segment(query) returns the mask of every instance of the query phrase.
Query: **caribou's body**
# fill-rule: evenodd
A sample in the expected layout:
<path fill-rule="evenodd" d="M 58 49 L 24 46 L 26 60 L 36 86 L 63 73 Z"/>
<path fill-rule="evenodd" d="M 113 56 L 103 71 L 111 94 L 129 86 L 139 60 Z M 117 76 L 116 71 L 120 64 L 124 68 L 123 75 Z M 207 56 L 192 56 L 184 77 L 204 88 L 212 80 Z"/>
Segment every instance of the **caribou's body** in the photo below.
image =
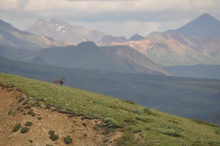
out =
<path fill-rule="evenodd" d="M 61 85 L 65 82 L 63 80 L 66 78 L 62 78 L 58 79 L 54 78 L 54 84 L 60 84 Z"/>

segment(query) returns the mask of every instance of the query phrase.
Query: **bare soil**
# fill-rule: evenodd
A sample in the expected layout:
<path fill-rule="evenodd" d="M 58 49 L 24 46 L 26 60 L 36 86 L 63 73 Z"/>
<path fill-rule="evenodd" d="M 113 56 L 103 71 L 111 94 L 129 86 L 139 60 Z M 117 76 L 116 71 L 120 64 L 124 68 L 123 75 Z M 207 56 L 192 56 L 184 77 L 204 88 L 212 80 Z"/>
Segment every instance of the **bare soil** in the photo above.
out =
<path fill-rule="evenodd" d="M 20 92 L 15 88 L 8 88 L 0 87 L 0 146 L 28 146 L 32 145 L 35 146 L 44 146 L 48 145 L 59 146 L 65 146 L 64 138 L 68 135 L 72 138 L 72 143 L 67 145 L 76 146 L 86 146 L 115 145 L 114 140 L 122 136 L 122 132 L 118 130 L 107 135 L 102 134 L 104 129 L 98 130 L 94 130 L 93 127 L 100 124 L 102 122 L 100 119 L 96 119 L 88 120 L 90 119 L 85 119 L 81 116 L 74 116 L 70 118 L 68 114 L 63 114 L 58 112 L 51 109 L 45 109 L 42 107 L 31 107 L 31 109 L 24 109 L 22 102 L 18 102 L 19 98 L 15 97 L 24 97 L 27 99 L 28 97 Z M 33 123 L 31 126 L 26 126 L 30 129 L 25 133 L 21 133 L 21 128 L 24 127 L 26 122 L 29 121 Z M 58 135 L 58 139 L 54 141 L 51 141 L 49 131 L 54 130 L 56 135 Z M 13 132 L 14 126 L 19 123 L 21 123 L 21 127 L 17 132 Z M 32 109 L 35 114 L 35 117 L 26 113 Z M 20 109 L 16 109 L 20 106 L 23 107 Z"/>

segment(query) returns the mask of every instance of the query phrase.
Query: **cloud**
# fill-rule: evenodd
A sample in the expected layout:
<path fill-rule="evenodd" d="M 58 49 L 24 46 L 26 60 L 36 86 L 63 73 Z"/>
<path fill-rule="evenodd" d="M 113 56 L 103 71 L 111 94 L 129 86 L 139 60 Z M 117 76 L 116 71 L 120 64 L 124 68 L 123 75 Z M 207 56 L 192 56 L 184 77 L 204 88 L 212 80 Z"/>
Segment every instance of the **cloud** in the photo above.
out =
<path fill-rule="evenodd" d="M 208 13 L 220 20 L 220 0 L 171 0 L 167 1 L 163 0 L 0 0 L 0 19 L 6 19 L 9 23 L 11 22 L 21 29 L 26 29 L 39 18 L 42 18 L 47 20 L 54 18 L 71 22 L 71 24 L 78 23 L 85 27 L 90 27 L 99 30 L 111 33 L 112 31 L 116 35 L 123 34 L 127 36 L 131 35 L 133 32 L 145 35 L 151 30 L 165 31 L 165 29 L 174 29 L 194 19 L 204 13 Z M 144 31 L 141 31 L 142 27 Z M 95 27 L 96 25 L 100 27 Z"/>
<path fill-rule="evenodd" d="M 30 0 L 17 0 L 17 3 L 18 7 L 23 9 L 24 8 L 29 4 Z"/>

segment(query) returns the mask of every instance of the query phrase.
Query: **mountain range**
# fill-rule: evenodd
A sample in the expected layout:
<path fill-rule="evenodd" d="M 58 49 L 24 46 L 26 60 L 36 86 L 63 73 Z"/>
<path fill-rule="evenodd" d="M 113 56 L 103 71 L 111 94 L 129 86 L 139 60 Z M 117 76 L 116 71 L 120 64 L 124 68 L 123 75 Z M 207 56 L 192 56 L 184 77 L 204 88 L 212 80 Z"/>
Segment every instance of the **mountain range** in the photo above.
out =
<path fill-rule="evenodd" d="M 171 75 L 163 69 L 145 56 L 132 48 L 127 46 L 102 47 L 98 47 L 95 43 L 91 42 L 84 42 L 76 46 L 66 46 L 69 43 L 54 40 L 50 38 L 54 43 L 53 45 L 49 44 L 44 46 L 43 42 L 36 44 L 38 38 L 46 38 L 48 37 L 34 35 L 28 32 L 24 32 L 17 29 L 5 22 L 3 20 L 1 24 L 0 23 L 1 28 L 4 28 L 4 32 L 18 33 L 12 37 L 12 35 L 8 36 L 9 33 L 2 33 L 1 31 L 2 38 L 10 38 L 13 42 L 17 42 L 17 49 L 12 42 L 0 44 L 0 55 L 7 58 L 19 60 L 30 61 L 36 63 L 58 66 L 71 67 L 80 68 L 93 69 L 124 72 L 136 72 L 143 73 L 156 74 Z M 54 25 L 58 23 L 66 26 L 65 28 L 68 29 L 73 28 L 65 22 L 52 19 L 51 21 Z M 50 25 L 42 20 L 39 20 L 37 24 L 39 25 L 48 27 Z M 16 40 L 21 40 L 21 38 L 24 38 L 23 43 Z M 36 51 L 42 48 L 45 48 L 39 51 Z M 55 46 L 49 49 L 45 49 L 50 47 Z M 65 46 L 67 47 L 58 47 L 60 46 Z M 37 45 L 34 48 L 33 45 Z"/>
<path fill-rule="evenodd" d="M 59 47 L 40 50 L 26 57 L 24 60 L 29 61 L 39 60 L 47 63 L 54 66 L 58 66 L 76 68 L 96 69 L 98 70 L 124 72 L 135 72 L 152 74 L 171 75 L 163 69 L 145 56 L 132 48 L 127 46 L 119 46 L 99 47 L 93 42 L 83 42 L 76 46 Z"/>
<path fill-rule="evenodd" d="M 158 64 L 164 66 L 190 65 L 201 64 L 220 64 L 220 37 L 212 36 L 208 36 L 197 38 L 199 37 L 193 37 L 187 38 L 185 37 L 181 34 L 177 32 L 172 32 L 170 33 L 161 33 L 145 39 L 144 40 L 134 41 L 129 41 L 121 43 L 112 43 L 112 45 L 126 45 L 131 47 L 135 49 L 145 55 L 152 60 Z"/>
<path fill-rule="evenodd" d="M 220 21 L 208 14 L 204 14 L 199 17 L 178 29 L 172 31 L 162 32 L 164 33 L 156 32 L 150 33 L 145 39 L 134 41 L 128 41 L 119 43 L 117 42 L 112 42 L 111 45 L 127 45 L 135 49 L 145 55 L 156 63 L 162 66 L 173 66 L 186 65 L 209 64 L 213 64 L 220 65 Z"/>
<path fill-rule="evenodd" d="M 12 47 L 25 49 L 32 50 L 42 49 L 43 48 L 55 46 L 63 46 L 68 45 L 68 43 L 60 41 L 57 41 L 50 37 L 33 35 L 33 34 L 27 32 L 21 31 L 10 24 L 1 20 L 0 21 L 0 44 L 3 45 L 12 46 Z"/>
<path fill-rule="evenodd" d="M 94 30 L 92 30 L 79 26 L 72 25 L 67 22 L 60 20 L 54 19 L 54 18 L 48 21 L 41 19 L 40 19 L 32 26 L 28 29 L 27 28 L 27 32 L 37 35 L 47 36 L 48 37 L 52 37 L 56 40 L 62 41 L 66 41 L 70 42 L 74 44 L 77 44 L 83 41 L 90 41 L 97 42 L 102 39 L 105 35 L 104 33 Z"/>

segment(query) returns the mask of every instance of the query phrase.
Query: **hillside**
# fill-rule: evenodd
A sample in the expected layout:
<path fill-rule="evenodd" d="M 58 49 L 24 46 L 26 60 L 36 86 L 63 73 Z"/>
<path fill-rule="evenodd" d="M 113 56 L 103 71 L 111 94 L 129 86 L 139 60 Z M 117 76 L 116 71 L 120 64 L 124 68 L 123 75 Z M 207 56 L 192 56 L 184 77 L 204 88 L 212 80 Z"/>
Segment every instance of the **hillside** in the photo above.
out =
<path fill-rule="evenodd" d="M 95 43 L 91 42 L 83 42 L 76 46 L 70 46 L 44 49 L 34 53 L 25 58 L 26 61 L 32 61 L 37 58 L 41 58 L 42 61 L 46 62 L 51 65 L 64 67 L 75 68 L 94 69 L 106 71 L 125 72 L 131 72 L 135 73 L 135 72 L 152 74 L 169 75 L 166 71 L 142 54 L 127 46 L 100 47 L 98 47 Z"/>
<path fill-rule="evenodd" d="M 26 56 L 31 54 L 32 52 L 33 54 L 32 50 L 22 49 L 21 49 L 17 47 L 15 47 L 3 45 L 0 44 L 0 56 L 16 60 L 17 59 L 18 59 L 22 56 Z"/>
<path fill-rule="evenodd" d="M 208 119 L 218 114 L 220 105 L 219 98 L 214 98 L 220 91 L 220 84 L 219 80 L 204 79 L 186 78 L 167 76 L 150 75 L 146 74 L 122 73 L 105 71 L 82 69 L 58 67 L 54 67 L 43 65 L 34 64 L 15 61 L 0 57 L 0 72 L 17 75 L 30 78 L 53 83 L 53 79 L 56 78 L 65 77 L 65 81 L 64 85 L 75 88 L 82 89 L 118 98 L 124 100 L 131 100 L 137 103 L 150 108 L 154 107 L 163 111 L 176 115 L 189 118 L 194 118 L 202 120 Z"/>
<path fill-rule="evenodd" d="M 102 39 L 103 36 L 105 36 L 105 34 L 101 32 L 93 30 L 92 30 L 79 26 L 72 25 L 67 22 L 60 20 L 54 19 L 54 18 L 48 21 L 41 19 L 40 19 L 32 26 L 26 31 L 37 35 L 41 35 L 54 38 L 54 39 L 62 41 L 66 41 L 71 42 L 75 44 L 81 43 L 83 39 L 84 40 L 92 41 L 96 42 Z"/>
<path fill-rule="evenodd" d="M 199 78 L 205 78 L 216 79 L 220 79 L 220 65 L 203 65 L 199 64 L 201 65 L 182 66 L 176 66 L 164 67 L 165 70 L 174 76 L 184 77 Z"/>
<path fill-rule="evenodd" d="M 49 37 L 33 35 L 33 34 L 27 32 L 21 31 L 10 24 L 1 20 L 0 21 L 0 44 L 14 47 L 19 48 L 31 50 L 38 50 L 44 48 L 55 46 L 64 46 L 68 44 L 68 43 L 57 41 Z"/>
<path fill-rule="evenodd" d="M 31 144 L 38 145 L 40 140 L 42 145 L 53 145 L 55 144 L 64 145 L 64 137 L 69 136 L 69 143 L 72 138 L 72 145 L 119 145 L 167 145 L 171 146 L 186 145 L 220 145 L 220 140 L 219 135 L 220 127 L 197 120 L 183 118 L 164 113 L 158 110 L 146 108 L 138 105 L 131 101 L 124 101 L 98 94 L 82 90 L 47 83 L 39 81 L 0 73 L 0 79 L 1 86 L 0 88 L 2 102 L 0 103 L 8 106 L 1 106 L 0 137 L 1 145 L 12 145 L 14 144 L 27 145 Z M 56 133 L 49 132 L 51 129 Z M 21 123 L 21 127 L 19 130 L 19 123 Z"/>

